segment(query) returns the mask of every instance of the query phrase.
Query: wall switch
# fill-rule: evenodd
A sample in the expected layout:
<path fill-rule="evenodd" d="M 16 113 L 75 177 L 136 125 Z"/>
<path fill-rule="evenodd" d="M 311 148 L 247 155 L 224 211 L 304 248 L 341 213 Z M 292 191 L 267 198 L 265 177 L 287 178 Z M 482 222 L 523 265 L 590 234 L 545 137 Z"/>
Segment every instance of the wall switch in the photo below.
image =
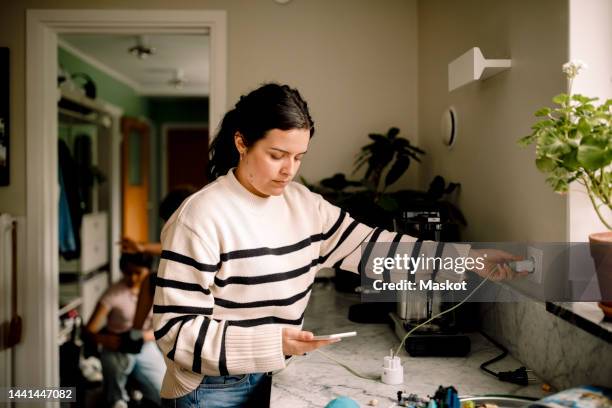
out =
<path fill-rule="evenodd" d="M 544 251 L 540 249 L 533 247 L 527 247 L 527 259 L 532 259 L 534 263 L 534 271 L 527 276 L 527 279 L 535 283 L 541 284 L 543 280 L 543 263 Z"/>

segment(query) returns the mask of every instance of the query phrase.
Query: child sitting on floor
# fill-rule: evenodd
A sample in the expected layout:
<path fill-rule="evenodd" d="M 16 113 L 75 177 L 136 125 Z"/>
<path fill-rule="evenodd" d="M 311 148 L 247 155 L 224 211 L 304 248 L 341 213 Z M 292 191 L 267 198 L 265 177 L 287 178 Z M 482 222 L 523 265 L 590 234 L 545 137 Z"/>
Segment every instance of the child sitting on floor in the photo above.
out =
<path fill-rule="evenodd" d="M 127 407 L 128 396 L 125 388 L 128 376 L 132 376 L 136 381 L 145 398 L 156 405 L 160 405 L 160 390 L 165 368 L 162 355 L 156 344 L 151 326 L 151 314 L 146 320 L 142 331 L 133 329 L 133 321 L 138 297 L 142 282 L 148 277 L 153 257 L 142 253 L 129 254 L 125 253 L 121 256 L 120 267 L 124 278 L 112 285 L 101 297 L 94 312 L 87 325 L 86 330 L 90 338 L 102 347 L 101 356 L 106 406 L 117 408 Z M 106 328 L 102 327 L 106 320 Z"/>

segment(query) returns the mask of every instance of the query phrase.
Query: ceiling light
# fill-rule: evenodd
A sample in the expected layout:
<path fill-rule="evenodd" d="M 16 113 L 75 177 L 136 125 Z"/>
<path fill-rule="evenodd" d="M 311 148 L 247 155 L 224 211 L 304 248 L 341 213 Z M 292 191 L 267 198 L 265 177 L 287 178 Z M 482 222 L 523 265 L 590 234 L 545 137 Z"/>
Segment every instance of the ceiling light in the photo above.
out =
<path fill-rule="evenodd" d="M 128 51 L 130 54 L 135 56 L 141 59 L 145 59 L 152 55 L 155 55 L 156 49 L 150 46 L 149 41 L 147 36 L 142 35 L 137 37 L 137 44 L 134 46 L 129 48 Z"/>
<path fill-rule="evenodd" d="M 174 76 L 167 83 L 177 89 L 182 89 L 187 82 L 188 82 L 185 77 L 184 75 L 184 71 L 181 69 L 176 69 L 174 73 Z"/>

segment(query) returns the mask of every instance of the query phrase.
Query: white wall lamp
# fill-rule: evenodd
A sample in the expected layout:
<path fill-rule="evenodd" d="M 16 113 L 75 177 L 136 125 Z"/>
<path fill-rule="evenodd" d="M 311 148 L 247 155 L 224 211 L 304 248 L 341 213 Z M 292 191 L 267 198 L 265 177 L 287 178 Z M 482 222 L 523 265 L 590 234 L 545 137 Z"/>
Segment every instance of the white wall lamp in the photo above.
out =
<path fill-rule="evenodd" d="M 510 68 L 511 66 L 511 59 L 485 59 L 481 51 L 478 47 L 474 47 L 453 61 L 448 66 L 448 80 L 449 92 L 474 81 L 488 78 Z"/>

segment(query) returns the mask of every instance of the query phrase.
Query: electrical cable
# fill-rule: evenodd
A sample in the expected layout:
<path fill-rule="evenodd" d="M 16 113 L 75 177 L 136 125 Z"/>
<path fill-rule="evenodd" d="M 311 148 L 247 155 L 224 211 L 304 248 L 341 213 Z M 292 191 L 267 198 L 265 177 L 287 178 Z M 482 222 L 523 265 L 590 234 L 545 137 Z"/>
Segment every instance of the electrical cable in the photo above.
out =
<path fill-rule="evenodd" d="M 485 333 L 481 330 L 480 332 L 485 338 L 503 352 L 501 354 L 485 362 L 480 365 L 480 369 L 496 377 L 497 377 L 497 373 L 494 372 L 486 368 L 488 366 L 492 364 L 505 358 L 508 354 L 508 350 L 502 345 L 498 343 Z"/>
<path fill-rule="evenodd" d="M 486 368 L 488 366 L 503 359 L 508 355 L 508 351 L 504 346 L 500 344 L 481 330 L 479 333 L 503 352 L 501 354 L 481 364 L 479 368 L 502 381 L 524 386 L 527 386 L 530 382 L 534 382 L 535 378 L 530 378 L 529 374 L 530 370 L 528 370 L 523 366 L 512 371 L 494 372 Z"/>
<path fill-rule="evenodd" d="M 346 364 L 345 364 L 326 353 L 318 349 L 316 351 L 332 361 L 343 367 L 349 371 L 351 373 L 356 376 L 360 378 L 374 381 L 378 380 L 381 376 L 375 376 L 375 377 L 363 375 L 359 373 Z"/>
<path fill-rule="evenodd" d="M 493 274 L 498 268 L 500 264 L 496 264 L 492 270 L 474 290 L 459 303 L 451 308 L 446 310 L 416 326 L 407 333 L 403 338 L 397 350 L 391 357 L 397 356 L 401 350 L 407 338 L 416 330 L 426 324 L 443 315 L 452 311 L 460 306 L 468 300 Z M 316 351 L 346 369 L 354 375 L 360 378 L 374 381 L 379 379 L 379 376 L 374 377 L 362 375 L 346 364 L 323 352 L 317 349 Z"/>
<path fill-rule="evenodd" d="M 401 350 L 407 338 L 414 332 L 421 327 L 441 316 L 446 314 L 454 310 L 460 306 L 468 300 L 482 285 L 488 281 L 488 280 L 498 268 L 500 264 L 496 264 L 494 268 L 491 271 L 476 288 L 459 303 L 452 307 L 446 310 L 418 325 L 413 328 L 405 335 L 397 349 L 395 353 L 391 357 L 397 356 Z"/>

